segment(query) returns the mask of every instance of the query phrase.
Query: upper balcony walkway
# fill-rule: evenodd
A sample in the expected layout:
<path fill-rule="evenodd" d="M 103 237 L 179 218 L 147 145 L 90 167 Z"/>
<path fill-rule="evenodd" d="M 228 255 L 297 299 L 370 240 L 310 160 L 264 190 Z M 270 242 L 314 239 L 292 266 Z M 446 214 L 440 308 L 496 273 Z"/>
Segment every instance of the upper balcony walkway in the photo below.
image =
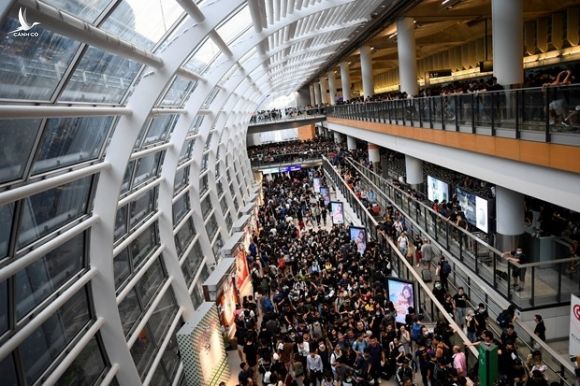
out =
<path fill-rule="evenodd" d="M 324 109 L 309 109 L 301 111 L 299 115 L 289 115 L 282 117 L 276 117 L 276 118 L 264 116 L 259 117 L 253 116 L 248 127 L 248 134 L 295 128 L 316 123 L 325 120 Z"/>

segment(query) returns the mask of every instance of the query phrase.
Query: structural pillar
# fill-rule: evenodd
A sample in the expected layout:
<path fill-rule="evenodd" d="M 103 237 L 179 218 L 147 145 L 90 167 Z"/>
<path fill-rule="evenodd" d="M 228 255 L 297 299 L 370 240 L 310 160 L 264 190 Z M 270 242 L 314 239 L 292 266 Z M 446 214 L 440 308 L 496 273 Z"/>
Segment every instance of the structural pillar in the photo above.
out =
<path fill-rule="evenodd" d="M 314 83 L 313 87 L 314 91 L 314 95 L 315 103 L 316 106 L 320 106 L 321 104 L 321 97 L 320 86 L 319 82 L 315 83 Z"/>
<path fill-rule="evenodd" d="M 374 95 L 374 85 L 373 80 L 372 65 L 371 50 L 369 46 L 361 46 L 360 51 L 361 71 L 363 90 L 363 94 L 365 99 Z"/>
<path fill-rule="evenodd" d="M 355 138 L 351 136 L 347 136 L 347 148 L 349 151 L 352 150 L 356 150 L 357 148 L 356 140 Z"/>
<path fill-rule="evenodd" d="M 409 97 L 418 96 L 417 68 L 415 34 L 415 26 L 412 18 L 405 17 L 398 20 L 397 23 L 397 39 L 398 59 L 400 86 L 401 92 L 406 92 Z"/>
<path fill-rule="evenodd" d="M 378 146 L 374 144 L 370 143 L 368 143 L 368 152 L 369 160 L 372 164 L 373 170 L 377 171 L 380 161 L 380 151 Z"/>
<path fill-rule="evenodd" d="M 341 133 L 335 131 L 334 134 L 334 142 L 337 144 L 341 144 L 342 142 L 342 137 Z"/>
<path fill-rule="evenodd" d="M 340 65 L 341 82 L 342 92 L 342 98 L 345 102 L 349 100 L 350 100 L 350 82 L 349 67 L 349 63 L 347 62 L 341 62 Z"/>
<path fill-rule="evenodd" d="M 315 105 L 314 86 L 312 84 L 309 86 L 310 100 L 310 105 L 313 106 Z"/>
<path fill-rule="evenodd" d="M 327 93 L 328 87 L 328 79 L 325 77 L 321 77 L 320 79 L 321 99 L 321 103 L 323 104 L 327 104 L 328 102 L 328 91 Z"/>
<path fill-rule="evenodd" d="M 524 233 L 524 220 L 525 216 L 524 209 L 524 195 L 520 193 L 510 190 L 500 186 L 496 186 L 496 248 L 502 251 L 515 249 L 518 246 L 519 236 Z"/>
<path fill-rule="evenodd" d="M 334 71 L 329 71 L 328 74 L 328 79 L 329 99 L 329 104 L 331 105 L 335 105 L 336 98 L 336 94 L 335 77 Z"/>
<path fill-rule="evenodd" d="M 506 85 L 523 84 L 523 0 L 492 0 L 492 25 L 493 47 L 493 72 L 499 84 Z"/>
<path fill-rule="evenodd" d="M 405 154 L 406 183 L 412 186 L 415 190 L 419 190 L 420 186 L 423 182 L 423 164 L 422 160 L 416 158 Z"/>

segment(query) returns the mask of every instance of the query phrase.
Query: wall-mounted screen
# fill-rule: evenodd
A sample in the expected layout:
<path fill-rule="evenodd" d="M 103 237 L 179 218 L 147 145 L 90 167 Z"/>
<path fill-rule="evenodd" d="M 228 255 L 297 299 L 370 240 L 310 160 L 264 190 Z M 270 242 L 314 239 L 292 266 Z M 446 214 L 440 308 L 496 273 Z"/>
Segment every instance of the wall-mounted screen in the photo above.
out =
<path fill-rule="evenodd" d="M 488 205 L 487 200 L 484 199 L 466 191 L 460 188 L 456 188 L 456 194 L 462 211 L 464 212 L 467 222 L 481 230 L 487 233 L 488 231 Z"/>
<path fill-rule="evenodd" d="M 358 253 L 363 256 L 367 246 L 367 241 L 366 228 L 352 226 L 349 228 L 350 240 L 355 242 L 357 249 Z"/>
<path fill-rule="evenodd" d="M 322 186 L 320 188 L 320 193 L 324 200 L 324 205 L 327 206 L 330 202 L 330 191 L 328 187 Z"/>
<path fill-rule="evenodd" d="M 321 188 L 320 182 L 320 178 L 315 177 L 314 179 L 313 177 L 313 188 L 315 193 L 319 193 L 320 191 L 320 186 Z"/>
<path fill-rule="evenodd" d="M 449 197 L 449 191 L 448 184 L 431 176 L 427 176 L 427 186 L 428 200 L 433 201 L 437 200 L 440 202 L 444 201 L 448 201 Z"/>
<path fill-rule="evenodd" d="M 395 319 L 397 323 L 405 324 L 405 318 L 408 313 L 408 307 L 414 307 L 414 287 L 411 282 L 390 278 L 388 278 L 387 282 L 389 298 L 394 305 L 396 311 L 396 315 Z"/>
<path fill-rule="evenodd" d="M 344 210 L 343 203 L 341 202 L 333 201 L 330 203 L 331 207 L 331 213 L 332 223 L 335 224 L 344 224 Z"/>
<path fill-rule="evenodd" d="M 488 204 L 487 200 L 483 199 L 476 195 L 476 227 L 486 233 L 488 232 Z"/>

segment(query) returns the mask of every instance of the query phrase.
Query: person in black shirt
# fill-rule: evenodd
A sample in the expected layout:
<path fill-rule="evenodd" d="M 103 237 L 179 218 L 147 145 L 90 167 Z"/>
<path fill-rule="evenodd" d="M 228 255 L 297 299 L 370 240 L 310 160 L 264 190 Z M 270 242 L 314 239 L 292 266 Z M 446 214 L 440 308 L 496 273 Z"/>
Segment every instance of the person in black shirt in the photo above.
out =
<path fill-rule="evenodd" d="M 477 332 L 477 336 L 480 336 L 483 331 L 486 330 L 486 322 L 489 315 L 488 312 L 483 303 L 480 303 L 476 312 L 474 316 L 476 323 Z"/>
<path fill-rule="evenodd" d="M 547 340 L 546 339 L 546 329 L 542 316 L 538 314 L 536 314 L 534 318 L 536 325 L 534 330 L 534 334 L 540 339 L 543 341 Z"/>
<path fill-rule="evenodd" d="M 467 302 L 469 300 L 467 296 L 464 292 L 463 287 L 459 287 L 457 294 L 454 295 L 453 298 L 455 313 L 455 320 L 462 328 L 463 326 L 466 314 Z"/>
<path fill-rule="evenodd" d="M 523 291 L 525 286 L 525 282 L 526 268 L 521 268 L 514 265 L 512 268 L 513 286 L 516 291 Z M 529 262 L 526 256 L 523 252 L 522 248 L 518 248 L 514 251 L 510 251 L 504 252 L 503 256 L 507 259 L 506 260 L 520 264 L 525 264 Z M 519 286 L 518 283 L 518 278 L 519 280 Z"/>

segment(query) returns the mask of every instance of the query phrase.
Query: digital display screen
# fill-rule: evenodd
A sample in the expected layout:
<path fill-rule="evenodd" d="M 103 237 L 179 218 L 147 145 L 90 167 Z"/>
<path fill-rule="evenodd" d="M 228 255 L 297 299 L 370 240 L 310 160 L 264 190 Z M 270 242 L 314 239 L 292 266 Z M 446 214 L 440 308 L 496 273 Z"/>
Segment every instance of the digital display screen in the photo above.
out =
<path fill-rule="evenodd" d="M 328 187 L 321 186 L 320 189 L 320 193 L 324 200 L 324 205 L 327 206 L 330 202 L 330 192 Z"/>
<path fill-rule="evenodd" d="M 433 201 L 437 200 L 440 202 L 444 201 L 448 201 L 449 197 L 449 191 L 448 184 L 440 180 L 434 178 L 430 176 L 427 176 L 427 186 L 428 200 Z"/>
<path fill-rule="evenodd" d="M 395 319 L 397 323 L 405 324 L 405 318 L 408 313 L 408 307 L 414 307 L 414 288 L 412 283 L 396 279 L 388 278 L 387 282 L 389 298 L 394 305 L 396 311 L 396 315 Z"/>
<path fill-rule="evenodd" d="M 363 256 L 366 249 L 367 243 L 366 229 L 362 227 L 356 227 L 352 226 L 349 228 L 350 240 L 355 242 L 357 249 L 358 253 Z"/>
<path fill-rule="evenodd" d="M 336 202 L 334 201 L 330 203 L 331 205 L 331 213 L 332 223 L 335 224 L 344 224 L 344 210 L 343 203 L 341 202 Z"/>
<path fill-rule="evenodd" d="M 488 233 L 488 205 L 487 200 L 466 191 L 460 188 L 456 188 L 456 194 L 461 210 L 464 212 L 467 222 L 476 227 L 484 232 Z"/>
<path fill-rule="evenodd" d="M 476 195 L 476 227 L 486 233 L 488 232 L 488 205 L 487 200 L 483 199 Z"/>
<path fill-rule="evenodd" d="M 313 188 L 314 192 L 319 193 L 320 191 L 320 186 L 321 188 L 320 182 L 320 178 L 313 178 Z"/>

